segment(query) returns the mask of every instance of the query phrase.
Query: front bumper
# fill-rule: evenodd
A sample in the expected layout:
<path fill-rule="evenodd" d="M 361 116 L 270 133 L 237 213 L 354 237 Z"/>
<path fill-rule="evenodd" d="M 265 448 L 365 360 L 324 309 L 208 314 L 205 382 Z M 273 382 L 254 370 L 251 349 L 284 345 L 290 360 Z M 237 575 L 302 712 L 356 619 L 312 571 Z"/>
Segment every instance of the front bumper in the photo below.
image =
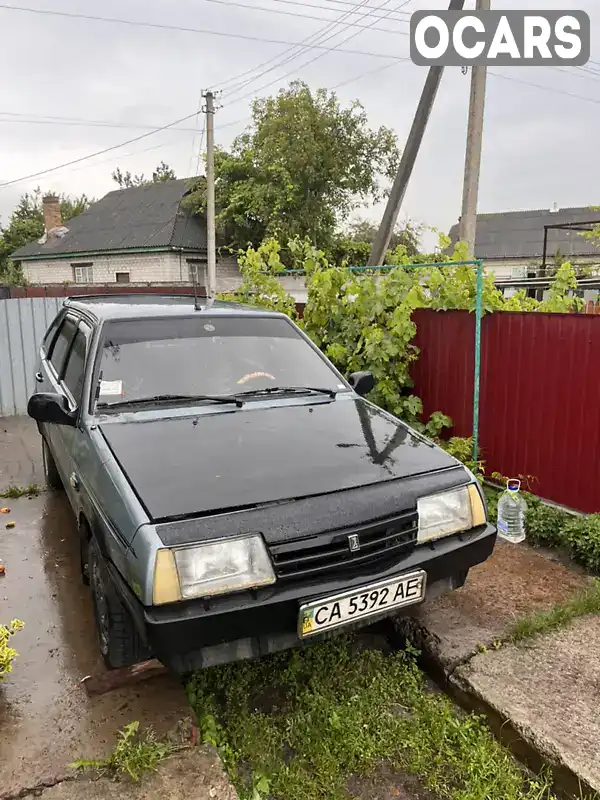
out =
<path fill-rule="evenodd" d="M 317 636 L 303 641 L 296 635 L 300 604 L 421 568 L 427 572 L 427 599 L 463 584 L 467 570 L 491 556 L 496 538 L 494 526 L 486 525 L 468 532 L 416 547 L 411 553 L 386 569 L 372 570 L 350 578 L 341 576 L 299 585 L 275 586 L 209 599 L 201 599 L 160 607 L 143 607 L 122 583 L 116 587 L 132 613 L 140 631 L 159 660 L 179 674 L 222 663 L 257 657 L 317 640 Z M 383 615 L 411 613 L 411 606 L 406 606 Z M 374 621 L 372 617 L 362 621 L 363 626 Z M 349 628 L 343 625 L 336 632 L 347 632 Z"/>

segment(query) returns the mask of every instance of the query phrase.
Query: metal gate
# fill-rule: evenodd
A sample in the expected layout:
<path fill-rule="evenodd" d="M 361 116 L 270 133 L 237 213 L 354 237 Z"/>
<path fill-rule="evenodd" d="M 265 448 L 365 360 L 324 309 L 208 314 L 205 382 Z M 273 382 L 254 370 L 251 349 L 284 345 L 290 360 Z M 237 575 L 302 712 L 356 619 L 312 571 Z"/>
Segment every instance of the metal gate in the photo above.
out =
<path fill-rule="evenodd" d="M 0 299 L 0 417 L 26 413 L 28 397 L 34 392 L 35 375 L 39 347 L 44 335 L 52 320 L 56 316 L 64 301 L 62 297 L 50 297 L 46 298 Z"/>

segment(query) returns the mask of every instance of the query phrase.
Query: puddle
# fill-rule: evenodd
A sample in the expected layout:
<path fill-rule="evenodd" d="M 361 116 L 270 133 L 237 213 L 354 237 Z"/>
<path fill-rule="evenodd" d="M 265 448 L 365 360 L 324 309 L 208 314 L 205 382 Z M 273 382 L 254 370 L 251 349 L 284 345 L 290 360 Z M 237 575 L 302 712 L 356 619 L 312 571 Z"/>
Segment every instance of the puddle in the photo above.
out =
<path fill-rule="evenodd" d="M 0 615 L 3 622 L 17 617 L 25 622 L 25 629 L 17 634 L 12 643 L 20 655 L 13 663 L 13 670 L 0 687 L 0 762 L 3 766 L 2 791 L 8 794 L 66 774 L 68 763 L 78 756 L 98 757 L 110 751 L 118 728 L 137 718 L 142 726 L 151 724 L 159 731 L 172 727 L 174 720 L 188 713 L 182 689 L 177 681 L 168 677 L 158 677 L 138 686 L 116 691 L 90 700 L 80 685 L 83 676 L 105 672 L 105 668 L 98 654 L 89 588 L 81 582 L 76 528 L 73 514 L 64 495 L 47 492 L 36 498 L 9 501 L 11 514 L 3 518 L 0 533 L 0 555 L 7 572 L 0 580 Z M 4 524 L 9 519 L 16 521 L 15 529 L 5 530 Z"/>

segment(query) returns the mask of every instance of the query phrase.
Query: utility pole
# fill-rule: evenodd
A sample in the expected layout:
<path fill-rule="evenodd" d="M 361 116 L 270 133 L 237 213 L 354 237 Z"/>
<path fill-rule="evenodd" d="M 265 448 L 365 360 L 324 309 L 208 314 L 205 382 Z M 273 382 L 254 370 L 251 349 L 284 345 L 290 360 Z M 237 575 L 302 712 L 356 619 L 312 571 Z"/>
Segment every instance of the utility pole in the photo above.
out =
<path fill-rule="evenodd" d="M 379 266 L 383 263 L 413 169 L 421 144 L 444 70 L 443 66 L 430 67 L 401 160 L 398 171 L 391 190 L 383 217 L 371 249 L 368 266 Z M 465 0 L 450 0 L 448 11 L 459 11 L 463 9 Z"/>
<path fill-rule="evenodd" d="M 468 245 L 469 259 L 474 257 L 475 247 L 477 216 L 477 206 L 482 146 L 487 67 L 483 66 L 474 66 L 472 70 L 464 176 L 462 210 L 459 228 L 459 239 Z M 490 9 L 490 0 L 476 0 L 476 11 L 486 11 Z"/>
<path fill-rule="evenodd" d="M 207 289 L 208 307 L 213 305 L 216 295 L 216 245 L 215 222 L 215 184 L 214 161 L 214 94 L 209 90 L 202 94 L 205 100 L 207 153 L 206 162 L 206 171 L 207 195 L 206 207 L 207 229 Z"/>

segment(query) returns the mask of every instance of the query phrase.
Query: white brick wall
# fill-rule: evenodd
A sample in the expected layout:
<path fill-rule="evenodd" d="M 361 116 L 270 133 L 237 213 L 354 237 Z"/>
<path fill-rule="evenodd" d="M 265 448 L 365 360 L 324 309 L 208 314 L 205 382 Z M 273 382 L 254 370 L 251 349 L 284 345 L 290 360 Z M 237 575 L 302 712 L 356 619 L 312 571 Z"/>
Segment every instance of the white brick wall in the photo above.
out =
<path fill-rule="evenodd" d="M 92 256 L 88 257 L 26 261 L 22 262 L 23 271 L 28 284 L 75 284 L 73 267 L 91 263 L 93 271 L 93 283 L 98 284 L 115 283 L 117 272 L 129 273 L 129 282 L 136 284 L 151 283 L 189 283 L 189 267 L 187 260 L 192 255 L 166 252 L 156 253 Z M 233 256 L 217 260 L 217 291 L 222 292 L 231 292 L 238 288 L 241 283 L 241 278 L 236 260 Z M 297 302 L 306 302 L 306 292 L 304 278 L 300 276 L 287 276 L 280 279 L 281 283 Z M 200 266 L 199 272 L 199 284 L 205 283 L 205 272 Z"/>
<path fill-rule="evenodd" d="M 163 253 L 157 253 L 92 256 L 88 257 L 73 257 L 62 259 L 23 261 L 22 265 L 25 278 L 31 284 L 51 284 L 74 283 L 74 274 L 73 267 L 91 263 L 93 267 L 93 283 L 116 283 L 116 273 L 120 272 L 129 273 L 129 280 L 133 283 L 155 282 L 172 283 L 188 280 L 188 267 L 185 255 L 167 252 Z"/>

